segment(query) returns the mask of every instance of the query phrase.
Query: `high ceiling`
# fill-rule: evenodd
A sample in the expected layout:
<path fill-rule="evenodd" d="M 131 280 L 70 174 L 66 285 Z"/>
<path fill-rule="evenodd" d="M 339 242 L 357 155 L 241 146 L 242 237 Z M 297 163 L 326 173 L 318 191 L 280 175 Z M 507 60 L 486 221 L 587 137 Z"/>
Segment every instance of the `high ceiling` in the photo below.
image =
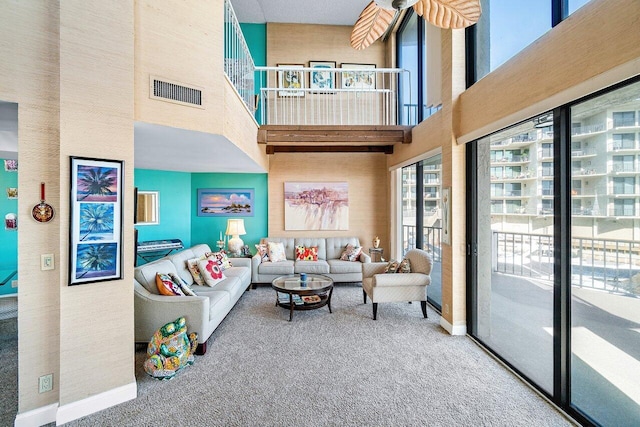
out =
<path fill-rule="evenodd" d="M 230 0 L 240 23 L 263 23 L 267 22 L 320 24 L 327 25 L 354 25 L 361 12 L 371 0 Z"/>

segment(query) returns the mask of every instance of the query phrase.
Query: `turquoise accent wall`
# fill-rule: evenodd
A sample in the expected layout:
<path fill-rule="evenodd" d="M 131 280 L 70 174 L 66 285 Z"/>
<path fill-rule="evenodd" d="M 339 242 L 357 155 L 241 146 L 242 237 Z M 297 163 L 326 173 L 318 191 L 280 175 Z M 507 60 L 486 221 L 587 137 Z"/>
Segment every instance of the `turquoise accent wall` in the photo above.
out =
<path fill-rule="evenodd" d="M 268 233 L 268 179 L 267 174 L 255 174 L 193 173 L 191 183 L 192 208 L 191 227 L 191 244 L 207 243 L 212 249 L 216 249 L 216 241 L 219 240 L 220 232 L 225 233 L 228 217 L 197 217 L 197 192 L 199 188 L 222 188 L 253 189 L 255 198 L 254 203 L 254 215 L 243 217 L 247 234 L 240 237 L 253 253 L 255 253 L 255 245 L 262 237 L 266 237 Z"/>
<path fill-rule="evenodd" d="M 170 239 L 179 238 L 187 248 L 191 245 L 191 211 L 192 205 L 190 187 L 191 189 L 191 173 L 140 169 L 134 169 L 134 185 L 141 191 L 159 191 L 159 225 L 136 225 L 139 241 Z M 143 261 L 138 259 L 139 263 Z"/>
<path fill-rule="evenodd" d="M 18 258 L 18 251 L 17 247 L 18 231 L 14 230 L 6 230 L 4 220 L 6 214 L 13 213 L 17 215 L 18 203 L 18 199 L 8 199 L 7 188 L 18 188 L 18 172 L 5 172 L 4 159 L 0 159 L 0 217 L 2 222 L 0 226 L 0 258 L 0 281 L 2 281 L 12 272 L 17 270 Z M 0 294 L 10 294 L 17 293 L 18 289 L 11 287 L 11 280 L 8 283 L 0 287 Z M 13 280 L 17 279 L 14 276 Z"/>
<path fill-rule="evenodd" d="M 266 66 L 266 24 L 257 24 L 241 23 L 240 26 L 252 57 L 256 66 Z M 255 75 L 255 94 L 260 94 L 260 73 L 256 72 Z M 262 124 L 260 120 L 262 109 L 261 103 L 259 103 L 255 115 L 255 117 L 259 124 Z M 266 78 L 266 73 L 263 73 L 263 82 Z"/>

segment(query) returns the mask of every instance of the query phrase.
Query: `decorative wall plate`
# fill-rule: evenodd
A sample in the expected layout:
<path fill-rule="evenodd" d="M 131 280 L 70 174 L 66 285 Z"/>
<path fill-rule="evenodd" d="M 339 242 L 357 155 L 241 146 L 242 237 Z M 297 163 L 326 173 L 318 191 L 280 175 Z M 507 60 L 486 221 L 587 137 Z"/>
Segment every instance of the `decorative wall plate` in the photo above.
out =
<path fill-rule="evenodd" d="M 55 213 L 53 207 L 45 202 L 45 184 L 43 181 L 41 184 L 41 202 L 33 207 L 32 212 L 32 216 L 37 222 L 44 223 L 49 222 L 54 217 Z"/>

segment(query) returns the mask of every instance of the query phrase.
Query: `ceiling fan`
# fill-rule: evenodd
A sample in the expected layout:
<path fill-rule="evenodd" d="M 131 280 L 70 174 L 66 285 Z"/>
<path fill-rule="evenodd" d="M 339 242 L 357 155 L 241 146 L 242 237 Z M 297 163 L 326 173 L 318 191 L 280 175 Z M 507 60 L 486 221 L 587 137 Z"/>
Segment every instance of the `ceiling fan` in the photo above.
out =
<path fill-rule="evenodd" d="M 443 28 L 452 29 L 465 28 L 477 22 L 481 14 L 480 0 L 374 0 L 369 3 L 361 13 L 353 28 L 351 35 L 351 46 L 358 50 L 364 49 L 386 33 L 397 19 L 401 10 L 406 9 L 413 6 L 415 12 L 433 25 Z"/>

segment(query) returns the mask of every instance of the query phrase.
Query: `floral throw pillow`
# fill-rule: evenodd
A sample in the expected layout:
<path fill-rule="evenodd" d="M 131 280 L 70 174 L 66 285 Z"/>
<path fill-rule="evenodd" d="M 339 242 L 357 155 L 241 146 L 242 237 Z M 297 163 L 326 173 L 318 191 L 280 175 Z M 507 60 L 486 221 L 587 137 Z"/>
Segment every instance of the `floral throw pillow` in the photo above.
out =
<path fill-rule="evenodd" d="M 198 267 L 198 262 L 207 258 L 205 256 L 201 256 L 201 257 L 190 259 L 186 261 L 186 265 L 194 280 L 197 285 L 204 286 L 204 280 L 202 276 Z"/>
<path fill-rule="evenodd" d="M 361 253 L 362 251 L 362 246 L 355 246 L 351 244 L 347 244 L 344 250 L 341 255 L 340 259 L 344 261 L 358 261 Z"/>
<path fill-rule="evenodd" d="M 209 259 L 216 261 L 223 271 L 231 267 L 232 267 L 231 261 L 229 259 L 227 255 L 226 251 L 222 250 L 218 252 L 209 253 L 205 254 L 206 258 Z"/>
<path fill-rule="evenodd" d="M 257 244 L 255 245 L 257 252 L 260 256 L 261 260 L 261 262 L 265 262 L 269 261 L 268 250 L 268 246 L 265 242 L 261 244 Z"/>
<path fill-rule="evenodd" d="M 226 278 L 221 268 L 218 263 L 214 260 L 210 259 L 206 259 L 198 261 L 198 267 L 200 271 L 206 285 L 212 287 L 218 283 Z"/>
<path fill-rule="evenodd" d="M 286 261 L 286 256 L 283 242 L 267 242 L 269 259 L 271 262 L 275 262 Z"/>
<path fill-rule="evenodd" d="M 168 296 L 184 296 L 184 294 L 180 288 L 180 286 L 174 283 L 169 275 L 161 273 L 156 273 L 156 285 L 160 294 Z"/>
<path fill-rule="evenodd" d="M 172 280 L 174 284 L 178 285 L 180 289 L 184 294 L 186 296 L 196 296 L 195 292 L 191 289 L 187 283 L 179 276 L 178 275 L 173 273 L 169 273 L 169 275 Z"/>
<path fill-rule="evenodd" d="M 316 261 L 318 260 L 318 248 L 314 246 L 314 247 L 295 246 L 295 252 L 296 260 Z"/>

